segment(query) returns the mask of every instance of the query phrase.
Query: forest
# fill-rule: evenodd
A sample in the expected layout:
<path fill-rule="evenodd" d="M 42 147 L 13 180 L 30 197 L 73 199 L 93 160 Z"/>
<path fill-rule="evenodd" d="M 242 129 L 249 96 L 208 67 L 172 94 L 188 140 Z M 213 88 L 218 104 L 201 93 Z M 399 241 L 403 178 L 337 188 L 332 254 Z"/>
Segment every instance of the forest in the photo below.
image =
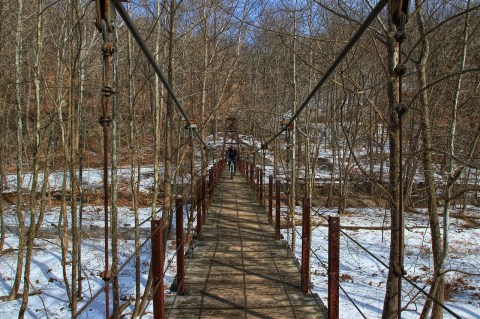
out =
<path fill-rule="evenodd" d="M 85 263 L 92 257 L 85 243 L 105 240 L 111 268 L 98 257 L 98 271 L 117 273 L 127 253 L 122 250 L 122 221 L 128 213 L 135 256 L 131 317 L 140 317 L 147 305 L 149 281 L 140 274 L 149 269 L 141 254 L 142 220 L 164 217 L 171 225 L 176 196 L 182 195 L 194 211 L 194 182 L 224 155 L 228 120 L 235 117 L 241 157 L 268 168 L 273 177 L 289 184 L 288 198 L 284 204 L 294 221 L 298 196 L 310 197 L 314 206 L 337 210 L 340 216 L 357 207 L 384 208 L 390 222 L 387 228 L 391 243 L 386 258 L 390 266 L 382 292 L 382 319 L 398 318 L 398 275 L 404 259 L 404 216 L 419 215 L 426 219 L 429 268 L 423 285 L 436 302 L 422 298 L 416 318 L 449 318 L 441 306 L 453 289 L 448 273 L 461 273 L 478 284 L 479 273 L 451 268 L 451 225 L 461 223 L 474 242 L 480 238 L 479 182 L 480 150 L 480 2 L 476 0 L 404 0 L 402 19 L 392 14 L 395 2 L 390 0 L 353 44 L 351 40 L 379 2 L 315 0 L 132 0 L 122 4 L 170 87 L 164 85 L 124 21 L 111 7 L 111 21 L 103 25 L 95 8 L 101 0 L 0 0 L 0 183 L 0 255 L 11 271 L 0 270 L 0 313 L 20 317 L 49 317 L 49 313 L 32 315 L 28 300 L 41 293 L 30 278 L 41 238 L 54 242 L 62 269 L 55 280 L 63 283 L 65 315 L 75 317 L 87 293 Z M 119 317 L 126 305 L 117 279 L 112 284 L 112 317 Z M 106 221 L 105 228 L 86 229 L 86 217 Z M 473 318 L 480 318 L 479 300 L 473 302 Z M 410 294 L 402 301 L 406 308 L 419 296 Z M 341 59 L 337 59 L 346 46 L 350 51 Z M 187 128 L 195 121 L 195 136 Z M 478 287 L 471 292 L 478 299 Z M 480 256 L 474 246 L 471 253 Z M 195 227 L 189 219 L 188 229 Z M 294 230 L 291 247 L 295 247 Z"/>

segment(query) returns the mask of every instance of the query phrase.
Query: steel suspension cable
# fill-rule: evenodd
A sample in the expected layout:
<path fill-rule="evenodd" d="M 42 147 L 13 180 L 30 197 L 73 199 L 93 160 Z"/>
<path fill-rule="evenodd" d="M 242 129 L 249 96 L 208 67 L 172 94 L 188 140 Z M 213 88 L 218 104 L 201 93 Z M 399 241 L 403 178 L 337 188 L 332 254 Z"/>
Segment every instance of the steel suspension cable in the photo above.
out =
<path fill-rule="evenodd" d="M 402 278 L 409 283 L 420 292 L 437 304 L 450 314 L 456 318 L 461 319 L 461 317 L 449 308 L 432 296 L 423 288 L 419 286 L 414 282 L 407 277 L 406 275 L 402 274 Z M 356 240 L 349 235 L 343 230 L 339 229 L 340 233 L 348 239 L 358 246 L 363 250 L 375 260 L 388 270 L 389 266 L 379 258 L 367 248 L 361 244 Z M 310 250 L 318 261 L 319 261 L 324 268 L 327 269 L 327 267 L 314 250 L 310 246 Z M 363 315 L 361 311 L 355 304 L 355 303 L 340 284 L 338 285 L 359 312 Z M 322 213 L 319 209 L 312 208 L 312 209 L 316 215 L 328 220 Z M 301 237 L 301 235 L 296 229 L 297 234 Z"/>
<path fill-rule="evenodd" d="M 151 239 L 157 232 L 160 229 L 158 228 L 146 238 L 142 244 L 130 254 L 124 262 L 120 266 L 115 274 L 112 274 L 112 277 L 118 275 L 128 264 L 135 256 L 138 252 L 142 250 L 143 248 Z M 107 290 L 111 282 L 107 280 L 95 293 L 82 307 L 76 314 L 74 318 L 78 318 L 88 307 L 95 299 L 99 297 L 101 293 Z M 164 268 L 163 274 L 165 274 L 168 268 L 172 263 L 174 258 L 178 253 L 178 247 L 177 249 L 169 260 L 167 264 Z M 139 226 L 140 226 L 151 220 L 154 216 L 150 216 L 140 223 Z M 194 198 L 191 196 L 186 199 L 188 200 Z M 153 292 L 154 291 L 158 288 L 154 288 Z M 157 213 L 160 211 L 158 209 Z M 199 222 L 197 219 L 197 223 Z M 197 240 L 193 241 L 196 242 Z"/>
<path fill-rule="evenodd" d="M 368 319 L 367 318 L 355 301 L 343 287 L 340 283 L 340 282 L 335 279 L 336 280 L 339 287 L 345 295 L 347 298 L 361 315 L 364 319 Z M 328 266 L 325 265 L 325 264 L 311 247 L 309 247 L 309 249 L 320 263 L 324 269 L 328 271 Z M 301 239 L 303 238 L 303 234 L 298 231 L 296 226 L 295 228 L 294 226 L 295 231 L 300 238 Z M 297 268 L 299 268 L 299 266 L 297 263 Z M 288 245 L 288 240 L 287 243 Z"/>
<path fill-rule="evenodd" d="M 405 275 L 401 274 L 402 278 L 409 283 L 423 294 L 441 307 L 457 319 L 461 319 L 461 317 L 431 295 L 411 280 Z M 340 228 L 339 230 L 341 234 L 361 248 L 363 250 L 375 260 L 387 269 L 389 269 L 389 266 L 368 249 L 353 238 Z M 319 209 L 316 211 L 313 207 L 313 211 L 323 218 L 325 218 L 321 213 Z M 318 258 L 318 257 L 314 254 Z"/>
<path fill-rule="evenodd" d="M 278 137 L 282 134 L 286 127 L 290 127 L 308 105 L 312 99 L 333 73 L 336 69 L 353 47 L 363 34 L 369 27 L 374 20 L 383 9 L 390 0 L 381 0 L 373 9 L 343 49 L 338 55 L 331 65 L 326 71 L 320 80 L 314 88 L 310 93 L 302 104 L 295 113 L 281 130 L 271 137 L 268 141 L 263 144 L 263 146 L 266 146 L 272 142 Z M 261 149 L 261 148 L 252 151 L 255 152 Z"/>
<path fill-rule="evenodd" d="M 174 93 L 172 88 L 164 76 L 160 68 L 156 62 L 154 57 L 148 48 L 142 37 L 137 30 L 135 26 L 128 13 L 120 2 L 114 2 L 115 7 L 117 11 L 122 18 L 125 24 L 131 33 L 150 64 L 161 81 L 172 99 L 176 107 L 189 126 L 193 124 L 191 120 L 188 116 L 180 102 Z M 194 130 L 195 135 L 197 136 L 205 147 L 208 147 L 198 132 Z"/>

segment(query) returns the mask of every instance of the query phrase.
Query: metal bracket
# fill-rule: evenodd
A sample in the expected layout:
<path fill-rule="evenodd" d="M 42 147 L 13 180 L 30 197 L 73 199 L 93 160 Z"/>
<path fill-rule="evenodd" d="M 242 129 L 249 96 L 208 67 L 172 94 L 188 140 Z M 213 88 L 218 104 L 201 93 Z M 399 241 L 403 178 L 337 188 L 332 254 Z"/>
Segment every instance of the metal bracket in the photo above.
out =
<path fill-rule="evenodd" d="M 106 282 L 110 281 L 112 278 L 112 272 L 109 270 L 105 270 L 100 273 L 100 277 Z"/>

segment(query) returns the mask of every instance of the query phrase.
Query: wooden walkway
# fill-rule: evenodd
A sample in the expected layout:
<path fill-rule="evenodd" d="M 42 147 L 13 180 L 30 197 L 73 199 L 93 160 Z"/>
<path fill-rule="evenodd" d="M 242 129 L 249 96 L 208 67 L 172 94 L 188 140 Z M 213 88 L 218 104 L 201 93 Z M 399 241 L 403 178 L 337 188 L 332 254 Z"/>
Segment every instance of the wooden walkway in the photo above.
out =
<path fill-rule="evenodd" d="M 167 296 L 165 311 L 167 318 L 270 318 L 274 319 L 285 318 L 312 318 L 321 319 L 326 318 L 324 305 L 316 294 L 303 294 L 300 289 L 300 271 L 282 241 L 274 241 L 274 228 L 269 224 L 266 210 L 262 207 L 243 177 L 237 174 L 232 181 L 225 171 L 215 192 L 212 204 L 207 215 L 207 220 L 203 228 L 202 240 L 189 249 L 186 256 L 185 296 Z"/>

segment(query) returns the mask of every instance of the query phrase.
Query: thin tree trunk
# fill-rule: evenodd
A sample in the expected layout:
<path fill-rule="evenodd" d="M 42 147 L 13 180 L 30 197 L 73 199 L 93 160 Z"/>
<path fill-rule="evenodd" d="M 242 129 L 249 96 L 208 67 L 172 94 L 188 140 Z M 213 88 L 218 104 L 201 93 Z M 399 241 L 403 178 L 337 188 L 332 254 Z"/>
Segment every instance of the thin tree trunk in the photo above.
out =
<path fill-rule="evenodd" d="M 389 123 L 387 131 L 388 135 L 390 156 L 389 157 L 390 167 L 389 184 L 389 193 L 391 225 L 391 238 L 389 260 L 389 269 L 386 286 L 386 290 L 382 315 L 382 319 L 393 319 L 398 318 L 399 307 L 398 298 L 399 291 L 398 290 L 399 277 L 397 269 L 400 264 L 399 257 L 399 253 L 400 227 L 398 217 L 400 212 L 399 195 L 399 170 L 400 166 L 399 157 L 399 128 L 398 117 L 395 109 L 398 98 L 397 94 L 398 80 L 393 71 L 398 59 L 399 54 L 395 40 L 389 35 L 386 46 L 388 51 L 389 61 L 389 78 L 387 86 L 388 102 Z M 390 34 L 395 29 L 390 22 Z"/>
<path fill-rule="evenodd" d="M 76 114 L 75 106 L 77 105 L 75 91 L 78 68 L 75 49 L 81 45 L 81 40 L 77 38 L 79 30 L 79 26 L 75 21 L 75 12 L 77 9 L 78 2 L 72 2 L 70 8 L 70 28 L 71 34 L 69 46 L 70 82 L 68 94 L 69 104 L 69 153 L 70 163 L 69 167 L 70 171 L 70 200 L 71 230 L 72 253 L 71 266 L 71 302 L 70 306 L 72 317 L 76 314 L 77 308 L 77 291 L 78 271 L 79 267 L 78 260 L 78 220 L 77 197 L 77 175 L 76 162 L 75 158 L 78 153 L 78 137 L 75 131 L 77 117 L 73 115 Z"/>
<path fill-rule="evenodd" d="M 173 98 L 170 95 L 167 100 L 167 109 L 165 123 L 166 121 L 165 130 L 165 161 L 164 184 L 163 209 L 162 216 L 167 226 L 166 233 L 167 237 L 171 227 L 172 190 L 172 170 L 173 152 L 174 110 Z M 176 0 L 170 0 L 168 38 L 168 53 L 167 62 L 168 66 L 167 75 L 168 83 L 174 88 L 174 71 L 175 63 L 174 59 L 175 45 L 175 18 L 177 7 Z M 166 245 L 166 241 L 164 241 L 164 246 Z"/>
<path fill-rule="evenodd" d="M 133 76 L 133 52 L 131 34 L 128 32 L 127 49 L 127 65 L 128 69 L 127 92 L 127 96 L 129 112 L 129 143 L 131 163 L 130 164 L 130 187 L 132 195 L 132 206 L 135 218 L 135 299 L 135 303 L 132 318 L 134 318 L 138 315 L 141 298 L 141 252 L 139 251 L 140 247 L 140 226 L 139 213 L 138 198 L 140 182 L 140 164 L 138 155 L 139 153 L 138 146 L 137 129 L 135 123 L 135 111 L 134 96 L 135 92 Z M 156 142 L 154 142 L 154 151 L 156 154 Z M 156 200 L 156 195 L 154 194 L 155 199 L 152 204 L 152 207 Z M 130 3 L 128 3 L 128 8 L 130 11 Z"/>
<path fill-rule="evenodd" d="M 118 190 L 118 176 L 117 172 L 118 166 L 118 161 L 117 157 L 118 149 L 119 130 L 118 125 L 118 99 L 116 94 L 114 94 L 112 104 L 112 117 L 111 140 L 111 225 L 111 247 L 112 261 L 111 270 L 113 275 L 112 280 L 113 317 L 115 318 L 119 315 L 120 303 L 120 290 L 118 278 L 118 266 L 119 262 L 118 253 L 118 208 L 117 204 Z M 118 87 L 118 57 L 112 60 L 113 78 L 113 87 Z M 117 32 L 118 28 L 115 28 L 114 32 L 112 33 L 113 43 L 117 43 Z"/>
<path fill-rule="evenodd" d="M 290 208 L 289 212 L 291 224 L 292 236 L 292 241 L 291 250 L 295 253 L 296 239 L 296 226 L 295 222 L 296 208 L 297 182 L 297 160 L 296 156 L 297 146 L 297 126 L 298 122 L 296 119 L 294 122 L 294 128 L 291 133 L 292 133 L 292 149 L 291 178 Z M 295 0 L 295 6 L 293 16 L 294 29 L 293 32 L 293 50 L 292 54 L 293 64 L 293 92 L 292 115 L 296 113 L 297 105 L 297 80 L 296 45 L 297 39 L 296 40 L 297 30 L 297 16 L 298 2 L 299 1 Z"/>
<path fill-rule="evenodd" d="M 206 128 L 206 103 L 208 72 L 209 53 L 208 46 L 208 29 L 207 6 L 207 1 L 204 1 L 203 13 L 203 23 L 204 21 L 202 39 L 203 62 L 201 94 L 200 109 L 201 109 L 200 118 L 200 123 Z M 207 164 L 206 151 L 204 147 L 200 147 L 201 174 L 202 175 L 207 174 Z M 202 140 L 205 140 L 206 130 L 202 128 L 201 132 L 201 136 Z"/>
<path fill-rule="evenodd" d="M 460 174 L 464 169 L 463 167 L 455 173 L 454 167 L 455 147 L 458 109 L 460 96 L 460 92 L 462 85 L 462 76 L 466 61 L 468 45 L 469 21 L 470 15 L 468 11 L 465 16 L 463 40 L 462 41 L 462 55 L 460 60 L 459 71 L 456 85 L 455 94 L 452 105 L 452 113 L 449 140 L 449 153 L 448 176 L 446 186 L 444 204 L 443 231 L 443 247 L 440 270 L 443 272 L 444 265 L 448 254 L 449 242 L 450 207 L 451 203 L 453 187 Z M 467 0 L 467 11 L 470 6 L 470 0 Z"/>
<path fill-rule="evenodd" d="M 65 47 L 63 44 L 68 41 L 68 32 L 64 21 L 61 27 L 63 39 L 62 45 L 58 48 L 57 55 L 57 67 L 55 79 L 55 83 L 57 83 L 55 101 L 57 108 L 57 115 L 60 132 L 60 139 L 64 158 L 62 184 L 61 189 L 62 189 L 58 227 L 58 233 L 60 241 L 61 251 L 61 260 L 64 283 L 69 301 L 72 303 L 72 296 L 67 269 L 68 265 L 68 256 L 69 240 L 68 236 L 69 232 L 67 212 L 67 186 L 68 174 L 70 163 L 70 154 L 68 145 L 69 137 L 69 125 L 64 124 L 69 120 L 64 117 L 63 111 L 67 102 L 62 98 L 63 93 L 61 84 L 63 79 L 62 65 L 64 61 Z"/>
<path fill-rule="evenodd" d="M 154 167 L 154 180 L 153 191 L 152 208 L 151 215 L 155 217 L 157 206 L 156 208 L 159 189 L 159 165 L 160 143 L 160 113 L 163 99 L 162 98 L 162 93 L 160 81 L 158 77 L 155 77 L 154 89 L 155 93 L 154 110 L 153 109 L 154 114 L 153 121 L 154 128 L 153 137 L 154 141 L 153 145 Z M 161 48 L 161 41 L 163 28 L 161 23 L 159 23 L 156 34 L 155 48 L 157 52 L 156 59 L 157 64 L 162 65 L 160 60 L 161 54 L 159 54 Z M 157 16 L 160 18 L 163 12 L 162 8 L 164 7 L 161 2 L 163 0 L 157 0 Z"/>
<path fill-rule="evenodd" d="M 78 144 L 79 142 L 78 151 L 78 176 L 79 200 L 78 219 L 77 242 L 77 261 L 79 266 L 78 269 L 78 280 L 76 296 L 77 298 L 82 299 L 83 288 L 82 287 L 82 234 L 84 202 L 84 195 L 83 180 L 85 137 L 85 129 L 83 105 L 84 99 L 85 73 L 84 57 L 81 50 L 79 61 L 79 70 L 78 75 L 79 79 L 78 92 L 78 108 L 77 112 L 78 116 L 79 133 Z M 79 42 L 83 44 L 83 39 Z M 81 30 L 79 26 L 79 33 Z"/>
<path fill-rule="evenodd" d="M 43 0 L 38 0 L 37 5 L 37 10 L 36 14 L 37 22 L 36 26 L 37 30 L 36 38 L 37 38 L 35 54 L 34 75 L 35 103 L 35 113 L 36 113 L 34 130 L 33 157 L 33 163 L 32 180 L 30 192 L 30 223 L 27 235 L 27 249 L 25 262 L 24 281 L 22 304 L 19 313 L 19 318 L 23 318 L 27 309 L 29 297 L 30 285 L 30 274 L 34 242 L 36 235 L 37 202 L 36 198 L 38 187 L 39 159 L 40 143 L 41 115 L 41 89 L 40 85 L 41 63 L 41 56 L 43 44 L 42 30 L 43 32 L 42 14 Z"/>
<path fill-rule="evenodd" d="M 426 32 L 422 6 L 422 2 L 418 0 L 415 1 L 417 12 L 417 20 L 419 31 L 421 38 L 420 56 L 418 62 L 416 62 L 417 74 L 419 83 L 421 112 L 421 137 L 423 145 L 422 158 L 424 181 L 425 179 L 425 189 L 432 242 L 432 249 L 434 269 L 434 276 L 432 285 L 430 290 L 430 294 L 436 297 L 438 301 L 443 303 L 443 275 L 440 274 L 441 268 L 442 245 L 436 195 L 436 191 L 431 150 L 432 146 L 430 108 L 427 93 L 424 89 L 427 85 L 427 63 L 430 51 L 430 44 Z M 440 319 L 443 318 L 442 309 L 436 305 L 433 307 L 432 318 Z M 432 301 L 428 299 L 425 304 L 420 318 L 427 318 Z"/>
<path fill-rule="evenodd" d="M 22 168 L 23 170 L 23 139 L 22 100 L 22 91 L 23 87 L 22 80 L 22 66 L 21 64 L 23 48 L 22 42 L 23 24 L 23 15 L 24 11 L 23 6 L 23 0 L 18 0 L 18 8 L 16 38 L 15 58 L 16 88 L 17 122 L 17 142 L 16 161 L 17 183 L 16 191 L 17 193 L 16 205 L 17 211 L 17 221 L 19 229 L 18 248 L 16 271 L 14 282 L 8 298 L 10 301 L 15 300 L 20 286 L 23 269 L 25 238 L 25 222 L 23 214 L 22 189 L 23 175 Z"/>

